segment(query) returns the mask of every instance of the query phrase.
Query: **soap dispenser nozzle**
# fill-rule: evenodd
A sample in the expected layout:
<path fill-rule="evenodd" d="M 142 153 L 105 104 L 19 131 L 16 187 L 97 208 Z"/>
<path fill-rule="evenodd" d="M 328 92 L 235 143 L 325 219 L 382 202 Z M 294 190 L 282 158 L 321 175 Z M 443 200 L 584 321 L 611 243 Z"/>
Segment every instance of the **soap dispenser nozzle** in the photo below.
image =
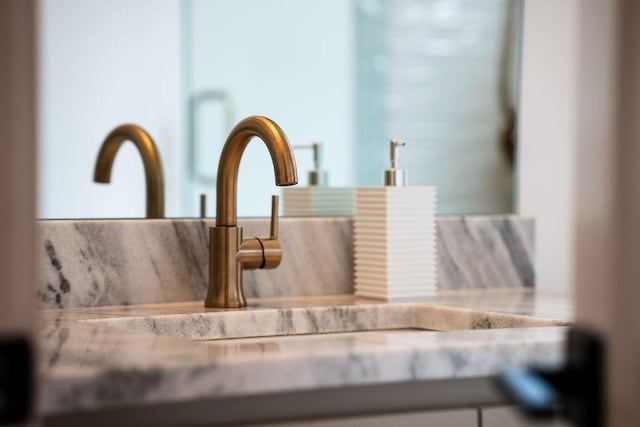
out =
<path fill-rule="evenodd" d="M 398 139 L 390 139 L 390 148 L 391 168 L 384 170 L 384 186 L 404 186 L 408 185 L 408 173 L 406 169 L 401 169 L 398 167 L 399 159 L 399 148 L 406 145 L 405 142 Z"/>
<path fill-rule="evenodd" d="M 313 153 L 313 157 L 314 165 L 313 169 L 309 171 L 308 176 L 308 186 L 326 186 L 328 183 L 328 176 L 327 172 L 321 170 L 322 156 L 322 143 L 318 142 L 314 142 L 306 145 L 296 145 L 292 147 L 295 149 L 311 149 Z"/>

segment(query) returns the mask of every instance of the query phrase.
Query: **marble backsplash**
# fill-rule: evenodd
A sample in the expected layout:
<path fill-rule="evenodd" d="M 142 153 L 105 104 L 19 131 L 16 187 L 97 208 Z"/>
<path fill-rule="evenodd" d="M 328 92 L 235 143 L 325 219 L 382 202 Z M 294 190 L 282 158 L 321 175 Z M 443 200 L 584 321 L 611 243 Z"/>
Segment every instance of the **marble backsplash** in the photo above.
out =
<path fill-rule="evenodd" d="M 38 220 L 39 237 L 37 249 L 39 274 L 38 301 L 42 308 L 80 307 L 204 300 L 208 279 L 208 227 L 215 225 L 212 219 L 161 219 L 153 220 Z M 510 215 L 495 216 L 439 217 L 437 223 L 438 289 L 513 287 L 533 287 L 535 282 L 534 266 L 533 219 Z M 353 220 L 349 218 L 280 218 L 280 237 L 284 252 L 282 264 L 276 270 L 249 270 L 244 273 L 245 296 L 252 298 L 344 294 L 353 292 Z M 245 237 L 267 235 L 269 226 L 267 218 L 241 220 Z"/>

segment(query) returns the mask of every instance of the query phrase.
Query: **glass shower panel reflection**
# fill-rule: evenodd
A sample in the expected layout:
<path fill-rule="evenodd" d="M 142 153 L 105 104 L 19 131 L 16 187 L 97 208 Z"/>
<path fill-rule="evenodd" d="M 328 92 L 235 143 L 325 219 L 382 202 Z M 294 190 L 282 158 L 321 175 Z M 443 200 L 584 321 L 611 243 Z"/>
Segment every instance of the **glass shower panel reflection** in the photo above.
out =
<path fill-rule="evenodd" d="M 293 145 L 308 144 L 316 140 L 323 141 L 331 185 L 354 185 L 354 170 L 352 166 L 353 128 L 352 88 L 353 84 L 352 2 L 342 0 L 234 0 L 190 0 L 184 5 L 185 39 L 187 58 L 186 87 L 188 98 L 210 90 L 225 92 L 233 111 L 233 123 L 254 114 L 270 117 L 280 125 Z M 187 215 L 198 215 L 198 196 L 202 191 L 208 195 L 208 215 L 214 215 L 215 179 L 205 182 L 196 175 L 213 176 L 217 167 L 219 151 L 230 128 L 221 117 L 220 107 L 209 103 L 199 110 L 192 143 L 198 170 L 187 173 L 183 204 Z M 268 216 L 270 195 L 279 193 L 273 182 L 273 167 L 263 144 L 252 144 L 248 146 L 240 167 L 238 197 L 238 212 L 240 216 Z M 307 173 L 313 166 L 310 156 L 298 156 L 300 185 L 306 185 Z M 208 122 L 221 123 L 212 126 Z"/>
<path fill-rule="evenodd" d="M 408 142 L 401 165 L 409 170 L 409 182 L 413 185 L 436 185 L 438 190 L 438 210 L 439 214 L 486 213 L 504 213 L 513 211 L 514 148 L 516 53 L 519 2 L 510 0 L 393 0 L 356 0 L 356 140 L 357 184 L 362 185 L 380 185 L 382 168 L 388 167 L 388 146 L 385 139 L 397 137 Z"/>
<path fill-rule="evenodd" d="M 518 0 L 238 0 L 191 0 L 184 2 L 185 54 L 185 81 L 190 129 L 190 165 L 185 177 L 183 205 L 185 216 L 197 216 L 199 193 L 208 194 L 208 215 L 214 216 L 215 180 L 219 151 L 232 124 L 251 114 L 267 115 L 281 125 L 294 146 L 322 140 L 324 149 L 324 164 L 331 186 L 382 185 L 382 170 L 388 166 L 388 140 L 395 136 L 409 143 L 401 162 L 409 171 L 411 185 L 437 185 L 439 214 L 513 212 L 513 200 L 516 57 L 519 35 Z M 271 164 L 263 144 L 249 144 L 241 165 L 239 178 L 238 211 L 240 216 L 268 216 L 270 194 L 279 192 L 273 184 Z M 307 173 L 313 166 L 311 156 L 297 156 L 300 185 L 306 185 Z M 210 98 L 193 107 L 194 99 L 203 99 L 212 92 L 224 95 L 224 100 Z"/>

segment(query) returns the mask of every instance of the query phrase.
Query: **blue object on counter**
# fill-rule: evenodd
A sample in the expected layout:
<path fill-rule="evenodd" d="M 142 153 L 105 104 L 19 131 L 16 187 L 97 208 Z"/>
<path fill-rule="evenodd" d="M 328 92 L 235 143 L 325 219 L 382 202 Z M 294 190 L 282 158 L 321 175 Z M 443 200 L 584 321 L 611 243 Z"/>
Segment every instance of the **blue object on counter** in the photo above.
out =
<path fill-rule="evenodd" d="M 511 394 L 521 406 L 532 412 L 547 412 L 552 411 L 556 400 L 556 394 L 552 386 L 541 376 L 532 372 L 517 368 L 508 368 L 500 375 L 500 379 L 504 387 L 508 389 Z"/>

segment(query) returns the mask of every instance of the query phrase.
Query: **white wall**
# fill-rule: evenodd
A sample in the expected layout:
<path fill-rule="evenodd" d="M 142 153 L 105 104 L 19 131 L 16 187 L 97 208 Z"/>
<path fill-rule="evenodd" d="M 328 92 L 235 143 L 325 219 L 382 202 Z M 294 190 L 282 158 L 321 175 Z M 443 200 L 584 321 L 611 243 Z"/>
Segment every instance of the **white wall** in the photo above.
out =
<path fill-rule="evenodd" d="M 138 123 L 149 132 L 159 147 L 164 165 L 167 217 L 179 213 L 179 173 L 182 162 L 182 111 L 180 63 L 180 0 L 41 0 L 39 31 L 40 54 L 39 73 L 39 176 L 38 217 L 139 217 L 145 215 L 145 192 L 142 162 L 132 144 L 125 144 L 116 158 L 112 174 L 112 183 L 107 185 L 93 183 L 94 162 L 102 140 L 113 127 L 126 122 Z"/>
<path fill-rule="evenodd" d="M 579 51 L 581 0 L 564 0 L 559 2 L 542 0 L 525 0 L 524 21 L 519 140 L 518 201 L 518 213 L 536 218 L 536 256 L 537 288 L 545 290 L 569 291 L 573 287 L 574 277 L 573 269 L 575 256 L 574 228 L 575 224 L 575 166 L 578 147 L 578 104 Z"/>

